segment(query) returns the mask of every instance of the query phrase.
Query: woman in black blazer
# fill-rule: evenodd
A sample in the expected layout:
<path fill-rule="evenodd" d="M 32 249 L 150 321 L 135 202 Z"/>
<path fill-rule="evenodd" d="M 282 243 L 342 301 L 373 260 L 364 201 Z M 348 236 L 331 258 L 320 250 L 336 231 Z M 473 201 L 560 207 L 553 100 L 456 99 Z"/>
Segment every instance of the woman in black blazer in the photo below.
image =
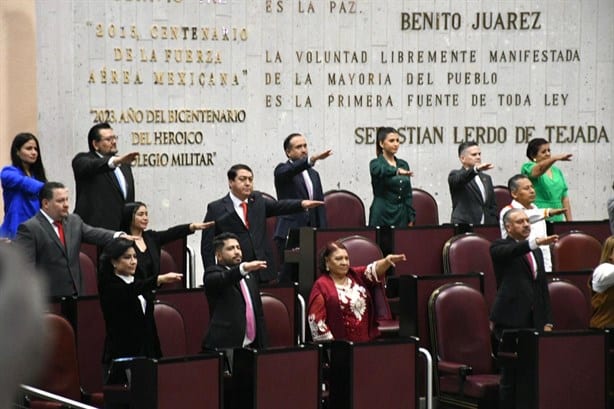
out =
<path fill-rule="evenodd" d="M 124 357 L 143 356 L 151 358 L 158 358 L 162 355 L 153 313 L 154 299 L 155 294 L 153 290 L 158 286 L 167 283 L 179 282 L 182 278 L 182 274 L 174 273 L 169 273 L 162 275 L 154 275 L 145 279 L 134 278 L 137 267 L 137 259 L 133 241 L 121 237 L 113 240 L 106 246 L 101 256 L 98 274 L 98 285 L 101 307 L 105 321 L 106 335 L 103 356 L 103 364 L 107 367 L 113 359 Z"/>
<path fill-rule="evenodd" d="M 148 210 L 146 205 L 142 202 L 132 202 L 124 205 L 121 226 L 121 230 L 137 238 L 134 243 L 138 264 L 135 277 L 143 279 L 160 274 L 160 260 L 161 248 L 165 244 L 184 237 L 193 233 L 197 230 L 202 230 L 207 228 L 213 226 L 214 222 L 198 222 L 178 225 L 163 231 L 147 230 L 148 224 Z"/>

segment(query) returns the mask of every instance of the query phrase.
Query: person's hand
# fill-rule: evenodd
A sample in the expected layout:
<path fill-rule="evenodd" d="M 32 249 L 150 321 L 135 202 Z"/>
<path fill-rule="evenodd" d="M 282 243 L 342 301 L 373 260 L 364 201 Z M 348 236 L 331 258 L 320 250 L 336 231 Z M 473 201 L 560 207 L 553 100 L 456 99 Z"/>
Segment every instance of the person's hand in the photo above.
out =
<path fill-rule="evenodd" d="M 241 263 L 243 264 L 243 269 L 248 272 L 258 271 L 259 270 L 266 269 L 267 267 L 267 262 L 265 261 L 259 260 L 255 260 L 253 261 Z"/>
<path fill-rule="evenodd" d="M 157 284 L 159 285 L 172 283 L 181 281 L 183 277 L 183 274 L 181 274 L 173 272 L 169 272 L 169 273 L 158 275 L 157 280 Z"/>
<path fill-rule="evenodd" d="M 132 152 L 119 156 L 114 157 L 113 162 L 115 165 L 122 164 L 130 164 L 135 161 L 139 154 L 138 152 Z"/>
<path fill-rule="evenodd" d="M 208 222 L 195 222 L 190 224 L 189 228 L 191 232 L 193 232 L 197 230 L 203 230 L 214 226 L 215 222 L 214 221 L 210 221 Z"/>
<path fill-rule="evenodd" d="M 317 160 L 320 160 L 325 159 L 333 154 L 332 149 L 329 149 L 317 154 L 310 157 L 310 161 L 313 165 Z"/>
<path fill-rule="evenodd" d="M 134 241 L 140 240 L 142 237 L 140 236 L 130 235 L 123 232 L 121 233 L 120 233 L 119 237 L 129 240 Z"/>
<path fill-rule="evenodd" d="M 414 175 L 414 173 L 413 171 L 400 168 L 397 170 L 397 174 L 401 176 L 406 176 L 410 177 Z"/>
<path fill-rule="evenodd" d="M 552 324 L 546 324 L 544 327 L 544 332 L 549 332 L 553 331 L 553 327 Z"/>
<path fill-rule="evenodd" d="M 557 161 L 571 161 L 573 156 L 574 155 L 570 153 L 566 153 L 564 154 L 559 154 L 554 156 L 554 159 Z"/>
<path fill-rule="evenodd" d="M 490 163 L 482 163 L 478 165 L 476 165 L 476 170 L 479 171 L 484 171 L 494 169 L 494 164 Z"/>
<path fill-rule="evenodd" d="M 556 209 L 550 208 L 548 210 L 548 217 L 556 215 L 563 214 L 567 211 L 566 210 L 565 208 Z"/>
<path fill-rule="evenodd" d="M 301 206 L 306 209 L 314 208 L 319 206 L 324 205 L 324 201 L 306 200 L 302 200 L 301 202 Z"/>
<path fill-rule="evenodd" d="M 390 254 L 385 257 L 386 262 L 392 266 L 396 266 L 396 263 L 402 261 L 406 261 L 406 257 L 405 254 Z"/>
<path fill-rule="evenodd" d="M 559 237 L 558 235 L 551 235 L 549 236 L 536 238 L 536 244 L 539 246 L 545 245 L 549 245 L 557 242 Z"/>
<path fill-rule="evenodd" d="M 416 224 L 414 223 L 416 222 L 412 221 L 408 223 L 407 227 L 412 227 Z"/>

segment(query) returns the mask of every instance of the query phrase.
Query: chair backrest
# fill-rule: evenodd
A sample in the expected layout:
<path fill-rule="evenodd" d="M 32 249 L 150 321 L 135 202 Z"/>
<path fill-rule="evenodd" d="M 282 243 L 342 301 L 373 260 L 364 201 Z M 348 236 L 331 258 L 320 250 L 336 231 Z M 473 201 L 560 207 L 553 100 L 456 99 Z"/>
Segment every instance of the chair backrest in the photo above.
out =
<path fill-rule="evenodd" d="M 289 347 L 295 345 L 294 329 L 292 316 L 294 312 L 289 310 L 282 300 L 267 292 L 261 292 L 261 298 L 269 343 L 270 347 Z"/>
<path fill-rule="evenodd" d="M 495 200 L 497 207 L 497 216 L 503 208 L 511 203 L 513 199 L 509 190 L 507 186 L 497 185 L 493 187 L 495 196 Z"/>
<path fill-rule="evenodd" d="M 185 326 L 182 314 L 175 307 L 170 304 L 157 301 L 154 305 L 154 316 L 159 337 L 163 357 L 182 356 L 187 354 L 187 350 Z"/>
<path fill-rule="evenodd" d="M 169 272 L 175 272 L 184 274 L 184 280 L 180 282 L 169 284 L 165 284 L 162 288 L 166 290 L 171 289 L 176 289 L 185 288 L 185 271 L 180 271 L 177 263 L 171 254 L 165 249 L 161 249 L 160 254 L 160 274 L 165 274 Z"/>
<path fill-rule="evenodd" d="M 47 359 L 38 382 L 34 384 L 41 389 L 71 399 L 81 401 L 80 383 L 74 330 L 68 321 L 64 318 L 58 315 L 52 314 L 46 314 L 45 319 L 49 334 Z"/>
<path fill-rule="evenodd" d="M 432 344 L 437 359 L 465 364 L 473 367 L 473 374 L 480 374 L 493 373 L 495 369 L 492 357 L 491 334 L 489 323 L 488 309 L 484 298 L 480 292 L 462 283 L 451 283 L 438 288 L 431 296 L 429 300 L 429 320 L 431 332 Z"/>
<path fill-rule="evenodd" d="M 559 240 L 552 246 L 553 272 L 560 271 L 573 271 L 591 269 L 595 268 L 599 263 L 601 251 L 601 245 L 599 241 L 591 235 L 578 231 L 572 231 L 568 233 L 560 235 Z"/>
<path fill-rule="evenodd" d="M 360 198 L 352 192 L 344 190 L 333 190 L 325 192 L 324 197 L 325 206 L 328 228 L 356 228 L 365 227 L 366 223 L 365 218 L 365 208 L 364 204 Z"/>
<path fill-rule="evenodd" d="M 443 258 L 444 272 L 447 274 L 455 274 L 484 273 L 484 294 L 488 307 L 492 306 L 497 291 L 493 265 L 490 253 L 490 248 L 491 242 L 487 239 L 475 233 L 465 233 L 453 237 L 446 241 L 443 250 Z"/>
<path fill-rule="evenodd" d="M 159 292 L 157 295 L 157 300 L 170 304 L 179 310 L 184 320 L 186 334 L 187 354 L 198 354 L 201 350 L 201 344 L 203 335 L 209 325 L 210 316 L 208 304 L 202 288 L 196 288 L 192 289 L 187 289 Z"/>
<path fill-rule="evenodd" d="M 91 258 L 84 252 L 80 252 L 79 255 L 80 267 L 82 275 L 83 289 L 83 293 L 79 295 L 98 295 L 97 284 L 97 272 L 95 264 Z"/>
<path fill-rule="evenodd" d="M 438 204 L 432 195 L 426 191 L 418 188 L 412 188 L 412 194 L 413 198 L 412 200 L 416 215 L 415 225 L 439 225 Z"/>
<path fill-rule="evenodd" d="M 365 266 L 374 261 L 382 258 L 383 254 L 377 243 L 363 236 L 357 235 L 350 236 L 339 239 L 339 240 L 347 249 L 350 260 L 350 265 L 355 266 Z"/>
<path fill-rule="evenodd" d="M 569 282 L 557 279 L 548 282 L 548 289 L 550 297 L 551 307 L 555 330 L 584 330 L 589 328 L 590 314 L 583 292 L 575 285 Z"/>

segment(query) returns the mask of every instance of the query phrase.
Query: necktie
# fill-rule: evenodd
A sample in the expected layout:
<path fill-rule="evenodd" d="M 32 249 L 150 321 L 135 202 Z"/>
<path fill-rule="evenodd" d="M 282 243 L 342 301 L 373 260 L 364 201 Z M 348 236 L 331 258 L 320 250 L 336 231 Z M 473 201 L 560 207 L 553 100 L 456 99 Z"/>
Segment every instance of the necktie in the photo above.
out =
<path fill-rule="evenodd" d="M 247 338 L 250 342 L 254 340 L 256 331 L 255 324 L 255 319 L 251 299 L 249 295 L 249 290 L 246 283 L 244 279 L 240 280 L 240 285 L 245 304 L 246 328 L 245 334 Z"/>
<path fill-rule="evenodd" d="M 537 275 L 536 272 L 536 270 L 531 252 L 530 252 L 526 254 L 526 257 L 530 267 L 533 279 L 535 280 Z"/>
<path fill-rule="evenodd" d="M 308 197 L 311 201 L 313 198 L 313 184 L 307 170 L 303 170 L 302 174 L 304 181 L 308 193 Z"/>
<path fill-rule="evenodd" d="M 65 238 L 63 226 L 61 221 L 54 221 L 53 224 L 57 227 L 59 238 L 61 243 L 65 246 Z"/>
<path fill-rule="evenodd" d="M 243 210 L 244 221 L 246 228 L 249 228 L 249 225 L 247 211 L 247 203 L 242 201 L 241 206 Z"/>
<path fill-rule="evenodd" d="M 122 192 L 123 198 L 126 199 L 127 197 L 127 190 L 126 181 L 124 176 L 119 167 L 114 168 L 114 173 L 119 185 Z"/>

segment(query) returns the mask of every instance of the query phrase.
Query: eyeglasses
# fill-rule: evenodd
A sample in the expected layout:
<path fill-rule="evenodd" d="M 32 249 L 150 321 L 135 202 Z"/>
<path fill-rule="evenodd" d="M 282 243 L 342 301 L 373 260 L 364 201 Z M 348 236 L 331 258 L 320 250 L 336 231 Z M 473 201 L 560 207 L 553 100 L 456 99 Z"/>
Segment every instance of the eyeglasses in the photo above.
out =
<path fill-rule="evenodd" d="M 120 138 L 118 137 L 120 136 L 114 135 L 106 137 L 100 139 L 100 141 L 108 142 L 111 141 L 116 141 Z"/>

